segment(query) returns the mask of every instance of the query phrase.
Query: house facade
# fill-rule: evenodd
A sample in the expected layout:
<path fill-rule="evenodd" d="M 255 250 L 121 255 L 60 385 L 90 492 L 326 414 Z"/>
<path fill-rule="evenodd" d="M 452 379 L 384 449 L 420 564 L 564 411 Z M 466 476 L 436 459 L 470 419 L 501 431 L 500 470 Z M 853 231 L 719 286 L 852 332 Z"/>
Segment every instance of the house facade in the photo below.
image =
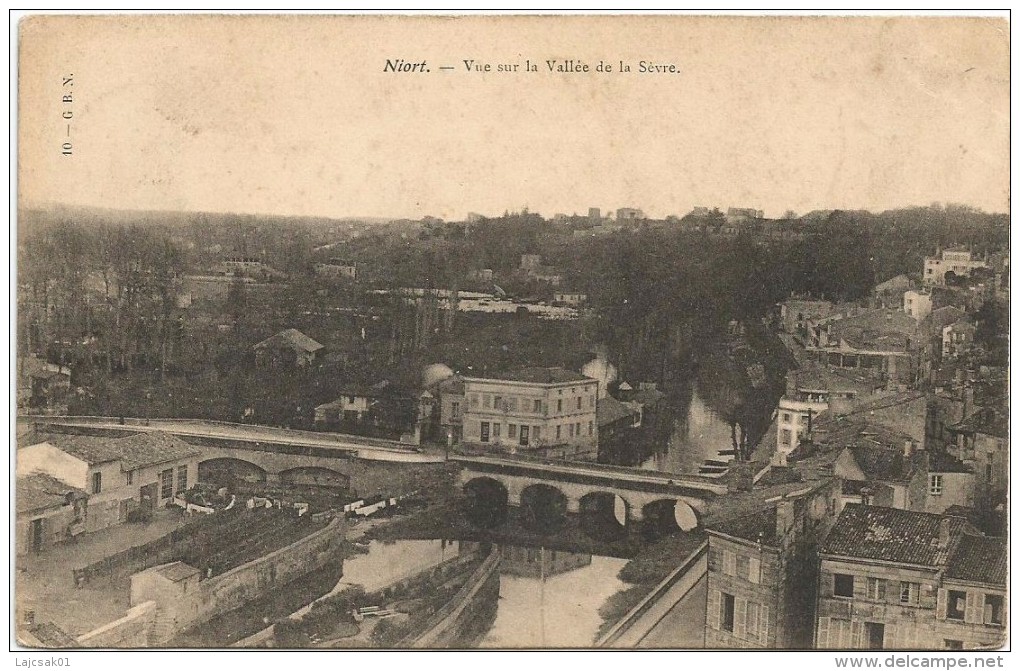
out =
<path fill-rule="evenodd" d="M 466 404 L 463 419 L 463 442 L 470 445 L 514 453 L 519 452 L 547 453 L 551 450 L 570 456 L 593 455 L 597 453 L 598 437 L 596 428 L 597 380 L 559 368 L 529 368 L 497 378 L 464 377 Z"/>
<path fill-rule="evenodd" d="M 759 511 L 707 526 L 709 548 L 707 582 L 708 588 L 705 645 L 709 648 L 811 648 L 817 565 L 814 549 L 825 536 L 839 512 L 840 488 L 838 480 L 830 479 L 821 484 L 776 500 Z"/>
<path fill-rule="evenodd" d="M 903 310 L 906 314 L 919 322 L 923 321 L 932 312 L 932 298 L 931 293 L 912 289 L 903 292 Z"/>
<path fill-rule="evenodd" d="M 197 482 L 200 450 L 172 435 L 162 432 L 144 432 L 120 438 L 70 435 L 52 435 L 45 441 L 19 449 L 16 456 L 18 472 L 26 475 L 42 473 L 87 493 L 88 497 L 85 531 L 92 532 L 125 522 L 131 512 L 139 508 L 152 510 L 170 503 L 178 492 L 185 491 Z"/>
<path fill-rule="evenodd" d="M 43 472 L 17 473 L 16 482 L 16 552 L 18 556 L 42 552 L 52 546 L 74 537 L 84 532 L 87 513 L 88 496 L 83 490 Z"/>
<path fill-rule="evenodd" d="M 331 259 L 327 262 L 314 264 L 314 271 L 318 276 L 330 279 L 355 281 L 357 278 L 357 268 L 356 264 L 343 261 L 339 259 Z"/>
<path fill-rule="evenodd" d="M 324 346 L 296 329 L 290 328 L 254 345 L 257 366 L 265 368 L 307 368 L 313 365 L 317 359 L 325 350 Z"/>
<path fill-rule="evenodd" d="M 964 248 L 953 248 L 944 250 L 932 257 L 924 258 L 923 277 L 924 283 L 928 285 L 945 286 L 947 273 L 952 272 L 958 276 L 969 276 L 975 268 L 987 268 L 988 264 L 983 260 L 974 258 L 971 252 Z"/>
<path fill-rule="evenodd" d="M 1005 579 L 1005 543 L 974 534 L 963 518 L 849 503 L 820 548 L 820 562 L 815 647 L 823 649 L 964 649 L 1000 644 L 1004 641 Z M 987 571 L 975 568 L 974 554 L 986 555 L 993 568 Z"/>

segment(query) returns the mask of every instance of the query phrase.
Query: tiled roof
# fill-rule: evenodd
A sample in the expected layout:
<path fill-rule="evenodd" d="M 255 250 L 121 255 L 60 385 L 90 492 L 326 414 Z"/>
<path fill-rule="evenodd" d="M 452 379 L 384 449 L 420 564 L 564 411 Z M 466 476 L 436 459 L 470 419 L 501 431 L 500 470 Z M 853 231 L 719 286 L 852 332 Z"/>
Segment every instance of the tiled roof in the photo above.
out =
<path fill-rule="evenodd" d="M 929 453 L 929 472 L 938 473 L 971 473 L 974 471 L 957 457 L 951 454 L 939 451 L 933 451 Z"/>
<path fill-rule="evenodd" d="M 517 370 L 504 374 L 497 375 L 488 379 L 494 379 L 545 384 L 573 382 L 596 382 L 595 380 L 575 372 L 556 367 L 532 367 Z"/>
<path fill-rule="evenodd" d="M 171 434 L 159 431 L 135 434 L 112 441 L 113 447 L 121 456 L 124 470 L 132 470 L 151 465 L 186 459 L 201 454 L 199 449 Z"/>
<path fill-rule="evenodd" d="M 848 448 L 863 473 L 871 480 L 891 482 L 908 482 L 919 465 L 919 459 L 905 457 L 902 448 L 894 448 L 877 445 L 857 444 Z"/>
<path fill-rule="evenodd" d="M 123 471 L 131 471 L 141 467 L 189 458 L 200 454 L 200 450 L 171 434 L 160 431 L 141 432 L 120 438 L 55 434 L 47 438 L 46 442 L 90 464 L 97 464 L 121 460 Z"/>
<path fill-rule="evenodd" d="M 596 412 L 596 420 L 599 427 L 605 426 L 633 416 L 633 411 L 621 402 L 610 396 L 606 396 L 598 400 Z"/>
<path fill-rule="evenodd" d="M 981 433 L 1001 438 L 1008 438 L 1008 418 L 993 408 L 983 408 L 965 418 L 960 422 L 950 427 L 954 431 L 965 433 Z"/>
<path fill-rule="evenodd" d="M 881 351 L 904 351 L 909 341 L 916 336 L 917 324 L 913 318 L 899 310 L 872 309 L 831 322 L 831 333 L 835 336 L 841 338 L 857 349 Z"/>
<path fill-rule="evenodd" d="M 296 329 L 291 328 L 283 331 L 255 345 L 255 349 L 278 348 L 289 348 L 296 349 L 308 352 L 314 352 L 324 348 L 324 346 Z"/>
<path fill-rule="evenodd" d="M 722 520 L 711 525 L 708 531 L 717 531 L 726 535 L 754 542 L 760 542 L 766 545 L 772 545 L 776 540 L 776 508 L 774 505 L 747 514 Z"/>
<path fill-rule="evenodd" d="M 965 535 L 949 560 L 945 574 L 949 578 L 986 583 L 1005 587 L 1007 570 L 1007 545 L 1005 539 L 970 535 Z"/>
<path fill-rule="evenodd" d="M 83 491 L 45 473 L 33 473 L 26 475 L 18 475 L 16 479 L 16 511 L 20 513 L 64 505 L 67 501 L 67 494 L 72 493 L 84 495 Z"/>
<path fill-rule="evenodd" d="M 960 518 L 891 508 L 849 503 L 844 508 L 821 548 L 823 554 L 910 564 L 938 568 L 944 566 L 961 537 L 966 521 Z M 948 532 L 945 544 L 940 539 L 940 530 L 944 523 Z"/>

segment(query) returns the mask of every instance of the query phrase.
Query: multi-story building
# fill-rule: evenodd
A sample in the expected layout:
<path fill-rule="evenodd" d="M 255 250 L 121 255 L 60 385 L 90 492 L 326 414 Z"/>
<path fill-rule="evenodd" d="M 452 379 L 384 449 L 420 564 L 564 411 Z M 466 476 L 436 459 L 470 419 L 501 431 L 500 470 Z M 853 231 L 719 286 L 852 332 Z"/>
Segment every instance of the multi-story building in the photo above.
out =
<path fill-rule="evenodd" d="M 903 292 L 903 310 L 905 313 L 919 322 L 923 321 L 932 311 L 932 298 L 931 293 L 912 289 Z"/>
<path fill-rule="evenodd" d="M 764 211 L 753 208 L 743 208 L 731 207 L 726 210 L 725 218 L 727 223 L 737 223 L 762 219 L 764 218 Z"/>
<path fill-rule="evenodd" d="M 917 322 L 900 310 L 854 308 L 820 320 L 809 322 L 807 351 L 814 360 L 836 367 L 859 370 L 864 374 L 879 377 L 891 383 L 913 383 L 916 373 L 920 334 Z"/>
<path fill-rule="evenodd" d="M 769 500 L 762 510 L 708 525 L 709 547 L 707 582 L 708 589 L 705 646 L 711 648 L 811 648 L 817 565 L 815 550 L 838 515 L 840 502 L 839 480 L 830 478 L 814 486 L 806 486 L 803 491 Z"/>
<path fill-rule="evenodd" d="M 827 317 L 835 311 L 835 306 L 829 301 L 804 297 L 791 296 L 790 298 L 779 304 L 779 313 L 784 332 L 796 335 L 806 336 L 809 322 Z"/>
<path fill-rule="evenodd" d="M 777 450 L 782 453 L 788 453 L 797 447 L 801 439 L 811 431 L 813 422 L 822 412 L 831 409 L 835 412 L 845 411 L 860 397 L 867 397 L 872 391 L 865 382 L 842 375 L 814 362 L 807 362 L 803 367 L 787 372 L 787 390 L 779 402 L 776 416 Z"/>
<path fill-rule="evenodd" d="M 847 504 L 820 549 L 815 647 L 825 649 L 961 649 L 1001 645 L 1004 639 L 1006 551 L 1005 541 L 979 536 L 963 518 L 858 504 Z"/>
<path fill-rule="evenodd" d="M 995 505 L 1004 502 L 1009 488 L 1010 461 L 1009 456 L 1009 425 L 1008 414 L 991 407 L 979 409 L 967 415 L 959 422 L 946 427 L 950 440 L 948 451 L 973 469 L 979 488 L 988 503 Z"/>
<path fill-rule="evenodd" d="M 959 356 L 968 352 L 973 344 L 976 329 L 974 325 L 964 320 L 960 320 L 952 324 L 944 327 L 942 331 L 942 358 L 946 359 Z"/>
<path fill-rule="evenodd" d="M 642 210 L 635 208 L 618 208 L 616 211 L 616 218 L 617 222 L 628 221 L 635 221 L 646 218 Z"/>
<path fill-rule="evenodd" d="M 170 434 L 159 432 L 146 432 L 120 438 L 68 435 L 54 435 L 39 443 L 17 450 L 17 471 L 22 475 L 44 474 L 88 495 L 87 514 L 84 520 L 85 530 L 91 532 L 126 522 L 130 512 L 138 508 L 151 509 L 168 504 L 177 494 L 197 483 L 200 450 Z"/>
<path fill-rule="evenodd" d="M 944 286 L 946 282 L 946 274 L 952 272 L 958 276 L 969 276 L 972 271 L 977 268 L 987 268 L 988 264 L 983 259 L 975 259 L 970 251 L 962 247 L 955 247 L 938 252 L 935 257 L 926 257 L 924 261 L 923 280 L 926 285 Z"/>
<path fill-rule="evenodd" d="M 346 262 L 340 259 L 330 259 L 328 262 L 315 264 L 314 269 L 318 276 L 333 279 L 344 279 L 353 281 L 357 279 L 357 266 L 353 263 Z"/>
<path fill-rule="evenodd" d="M 464 390 L 467 403 L 463 418 L 463 441 L 468 444 L 514 453 L 529 452 L 562 456 L 593 456 L 597 453 L 598 439 L 596 424 L 598 381 L 561 368 L 527 368 L 510 374 L 490 378 L 464 377 Z"/>

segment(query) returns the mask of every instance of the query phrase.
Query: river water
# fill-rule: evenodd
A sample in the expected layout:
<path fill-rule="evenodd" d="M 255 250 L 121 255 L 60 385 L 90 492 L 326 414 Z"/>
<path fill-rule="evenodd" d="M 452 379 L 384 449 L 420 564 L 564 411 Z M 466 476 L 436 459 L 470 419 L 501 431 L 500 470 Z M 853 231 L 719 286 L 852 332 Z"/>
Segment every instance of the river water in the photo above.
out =
<path fill-rule="evenodd" d="M 495 619 L 478 645 L 487 648 L 552 647 L 591 647 L 602 621 L 598 610 L 612 595 L 628 586 L 616 576 L 627 560 L 616 558 L 535 548 L 504 546 L 501 550 L 499 594 Z M 475 544 L 438 540 L 403 540 L 399 541 L 371 541 L 367 553 L 346 559 L 343 577 L 332 594 L 358 583 L 370 591 L 425 570 L 464 551 L 475 549 Z"/>
<path fill-rule="evenodd" d="M 694 383 L 689 406 L 685 412 L 680 412 L 674 423 L 673 430 L 666 445 L 661 449 L 655 452 L 641 464 L 641 468 L 670 473 L 699 473 L 699 467 L 708 459 L 726 461 L 733 457 L 726 455 L 720 455 L 720 451 L 733 450 L 731 426 L 717 413 L 709 407 L 699 394 L 697 387 Z"/>

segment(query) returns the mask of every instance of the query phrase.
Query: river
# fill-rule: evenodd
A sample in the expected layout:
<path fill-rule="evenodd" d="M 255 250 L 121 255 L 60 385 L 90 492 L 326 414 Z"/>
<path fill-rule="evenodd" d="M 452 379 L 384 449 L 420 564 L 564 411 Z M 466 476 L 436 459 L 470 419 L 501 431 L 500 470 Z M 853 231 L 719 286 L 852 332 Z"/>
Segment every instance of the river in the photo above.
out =
<path fill-rule="evenodd" d="M 680 412 L 674 422 L 673 429 L 665 448 L 655 452 L 640 465 L 642 469 L 673 473 L 699 473 L 699 467 L 708 459 L 726 461 L 733 457 L 726 455 L 720 455 L 720 451 L 733 450 L 731 426 L 722 417 L 708 406 L 699 394 L 697 384 L 693 383 L 689 406 L 685 412 Z"/>

